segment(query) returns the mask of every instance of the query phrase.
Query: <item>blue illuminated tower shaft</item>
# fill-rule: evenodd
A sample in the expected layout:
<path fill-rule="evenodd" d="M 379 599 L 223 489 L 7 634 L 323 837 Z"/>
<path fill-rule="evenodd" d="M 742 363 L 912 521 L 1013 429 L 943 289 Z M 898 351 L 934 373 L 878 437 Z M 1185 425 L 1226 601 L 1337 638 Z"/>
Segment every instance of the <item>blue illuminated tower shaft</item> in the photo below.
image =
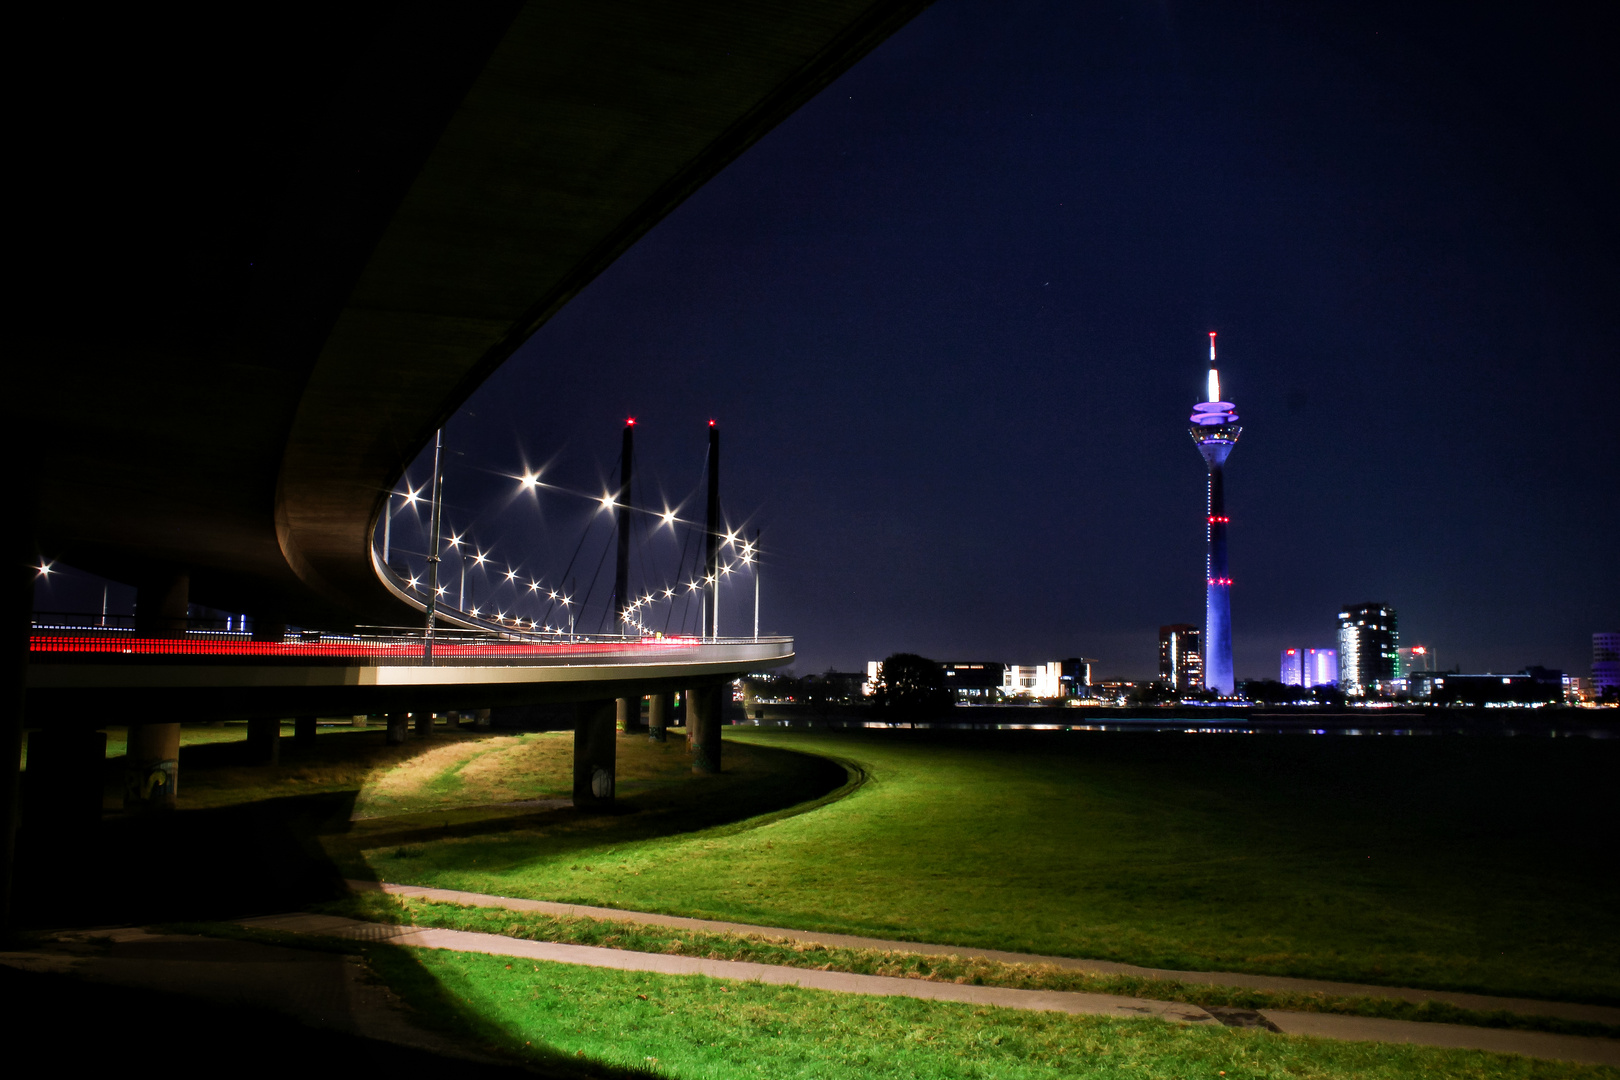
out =
<path fill-rule="evenodd" d="M 1224 466 L 1242 430 L 1234 404 L 1221 400 L 1219 373 L 1215 366 L 1215 335 L 1211 332 L 1209 367 L 1207 374 L 1208 401 L 1198 403 L 1189 419 L 1189 431 L 1208 469 L 1208 488 L 1206 518 L 1206 621 L 1203 641 L 1205 688 L 1229 697 L 1236 692 L 1233 668 L 1230 601 L 1231 580 L 1227 556 L 1227 518 L 1224 494 Z"/>
<path fill-rule="evenodd" d="M 1206 537 L 1206 617 L 1204 641 L 1205 657 L 1205 687 L 1227 695 L 1235 692 L 1232 652 L 1230 599 L 1231 580 L 1228 568 L 1227 547 L 1228 518 L 1225 509 L 1223 464 L 1214 460 L 1209 460 Z"/>

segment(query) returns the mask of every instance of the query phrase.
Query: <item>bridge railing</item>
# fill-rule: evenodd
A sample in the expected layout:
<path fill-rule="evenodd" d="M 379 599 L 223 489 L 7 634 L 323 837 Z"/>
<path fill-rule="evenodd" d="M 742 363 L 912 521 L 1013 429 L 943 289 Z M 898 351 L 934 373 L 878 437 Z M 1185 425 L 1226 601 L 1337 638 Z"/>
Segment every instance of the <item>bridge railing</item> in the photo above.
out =
<path fill-rule="evenodd" d="M 30 651 L 40 659 L 163 658 L 183 662 L 290 662 L 355 666 L 477 666 L 638 664 L 769 661 L 792 654 L 793 638 L 784 636 L 701 638 L 686 636 L 578 635 L 436 629 L 430 651 L 424 629 L 368 627 L 349 634 L 292 631 L 279 640 L 254 640 L 250 632 L 198 629 L 161 637 L 137 633 L 133 626 L 104 626 L 97 624 L 73 626 L 54 619 L 36 621 L 30 640 Z"/>

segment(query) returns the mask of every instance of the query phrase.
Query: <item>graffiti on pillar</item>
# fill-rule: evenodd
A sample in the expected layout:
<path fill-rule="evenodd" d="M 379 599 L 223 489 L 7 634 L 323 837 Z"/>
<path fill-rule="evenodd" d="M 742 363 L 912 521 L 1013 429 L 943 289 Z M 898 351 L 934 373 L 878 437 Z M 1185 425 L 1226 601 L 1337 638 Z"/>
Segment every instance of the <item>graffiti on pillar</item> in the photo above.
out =
<path fill-rule="evenodd" d="M 127 769 L 125 775 L 125 803 L 165 803 L 173 801 L 176 791 L 177 761 L 172 759 L 133 766 Z"/>
<path fill-rule="evenodd" d="M 593 796 L 599 799 L 609 799 L 613 797 L 614 785 L 614 778 L 613 773 L 605 769 L 598 768 L 593 773 L 591 780 L 591 791 Z"/>

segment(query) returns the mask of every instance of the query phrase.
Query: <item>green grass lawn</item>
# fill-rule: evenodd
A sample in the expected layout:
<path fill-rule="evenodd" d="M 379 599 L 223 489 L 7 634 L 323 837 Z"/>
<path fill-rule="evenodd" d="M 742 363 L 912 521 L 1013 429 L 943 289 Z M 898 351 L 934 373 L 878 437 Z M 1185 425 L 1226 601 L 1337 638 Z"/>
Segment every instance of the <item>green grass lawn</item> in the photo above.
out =
<path fill-rule="evenodd" d="M 1059 1077 L 1202 1078 L 1431 1078 L 1613 1078 L 1615 1070 L 1468 1051 L 1308 1039 L 1255 1030 L 1189 1027 L 1153 1020 L 1122 1020 L 898 998 L 869 997 L 753 983 L 597 969 L 434 950 L 413 950 L 408 960 L 392 950 L 392 966 L 415 964 L 436 980 L 441 1002 L 469 1013 L 480 1032 L 494 1028 L 505 1045 L 544 1064 L 559 1052 L 589 1062 L 651 1069 L 656 1075 L 711 1080 L 751 1078 L 954 1077 L 1012 1080 Z"/>
<path fill-rule="evenodd" d="M 907 732 L 811 733 L 728 728 L 728 755 L 740 760 L 748 747 L 794 749 L 846 759 L 867 777 L 857 790 L 805 813 L 709 831 L 615 830 L 610 819 L 593 837 L 577 833 L 565 844 L 543 831 L 510 830 L 373 846 L 363 856 L 382 880 L 804 928 L 1120 960 L 1172 968 L 1238 970 L 1578 1000 L 1620 1002 L 1620 932 L 1614 924 L 1617 855 L 1605 800 L 1620 766 L 1620 747 L 1588 740 L 1343 738 L 1005 733 L 946 735 Z"/>
<path fill-rule="evenodd" d="M 936 956 L 898 950 L 829 946 L 764 935 L 691 930 L 620 920 L 564 916 L 399 897 L 365 891 L 321 907 L 326 912 L 377 922 L 454 929 L 524 939 L 851 973 L 1033 990 L 1106 994 L 1215 1007 L 1318 1012 L 1416 1021 L 1545 1031 L 1620 1039 L 1620 1026 L 1506 1012 L 1468 1010 L 1437 1001 L 1413 1002 L 1386 996 L 1329 994 L 1320 992 L 1262 990 L 1132 975 L 1085 972 L 1048 963 L 1007 963 L 980 957 Z"/>

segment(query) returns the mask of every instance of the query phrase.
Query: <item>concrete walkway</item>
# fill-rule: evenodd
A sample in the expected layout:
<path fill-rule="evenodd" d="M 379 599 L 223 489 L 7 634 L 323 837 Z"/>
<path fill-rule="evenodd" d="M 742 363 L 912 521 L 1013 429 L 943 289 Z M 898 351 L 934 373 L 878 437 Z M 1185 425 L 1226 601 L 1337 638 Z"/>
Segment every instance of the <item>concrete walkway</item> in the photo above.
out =
<path fill-rule="evenodd" d="M 696 975 L 848 993 L 948 1001 L 1016 1009 L 1118 1017 L 1151 1017 L 1191 1024 L 1265 1027 L 1278 1032 L 1357 1041 L 1405 1042 L 1436 1046 L 1477 1049 L 1593 1064 L 1620 1066 L 1620 1041 L 1511 1030 L 1393 1021 L 1375 1021 L 1356 1017 L 1278 1011 L 1206 1010 L 1196 1006 L 1112 995 L 1012 989 L 717 960 L 587 946 L 531 941 L 496 934 L 373 923 L 326 915 L 292 914 L 243 920 L 241 925 L 292 932 L 553 962 L 676 975 Z"/>
<path fill-rule="evenodd" d="M 989 960 L 1017 964 L 1043 964 L 1095 974 L 1126 975 L 1163 980 L 1254 989 L 1390 998 L 1412 1002 L 1433 1001 L 1478 1011 L 1503 1011 L 1620 1026 L 1620 1008 L 1583 1004 L 1240 973 L 1157 969 L 1114 962 L 902 941 L 710 920 L 376 882 L 349 880 L 349 887 L 356 891 L 380 891 L 393 895 L 480 907 L 493 907 L 551 915 L 604 919 L 718 933 L 749 934 L 828 946 Z"/>
<path fill-rule="evenodd" d="M 424 948 L 443 949 L 561 963 L 675 975 L 693 975 L 879 996 L 900 996 L 1033 1010 L 1122 1017 L 1155 1016 L 1180 1022 L 1218 1025 L 1217 1018 L 1198 1006 L 1102 994 L 1022 990 L 798 968 L 748 962 L 718 960 L 579 945 L 532 941 L 494 934 L 374 923 L 327 915 L 293 914 L 241 920 L 244 926 Z"/>

